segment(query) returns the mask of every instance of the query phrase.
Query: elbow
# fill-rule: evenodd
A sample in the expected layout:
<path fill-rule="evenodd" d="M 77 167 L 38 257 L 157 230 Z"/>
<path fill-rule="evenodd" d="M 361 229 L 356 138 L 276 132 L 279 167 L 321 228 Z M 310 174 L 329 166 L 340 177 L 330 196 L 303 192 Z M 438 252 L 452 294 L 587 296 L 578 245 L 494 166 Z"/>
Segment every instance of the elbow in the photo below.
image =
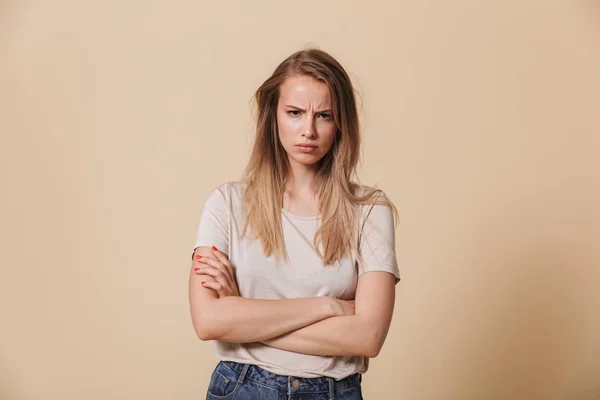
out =
<path fill-rule="evenodd" d="M 198 327 L 199 328 L 195 328 L 195 331 L 197 336 L 200 340 L 205 341 L 213 340 L 212 334 L 206 329 Z"/>
<path fill-rule="evenodd" d="M 372 332 L 369 336 L 362 341 L 364 347 L 363 350 L 363 356 L 370 358 L 376 358 L 379 354 L 383 346 L 385 339 L 385 334 L 382 335 L 380 332 Z"/>
<path fill-rule="evenodd" d="M 193 324 L 195 332 L 198 338 L 203 341 L 217 340 L 218 336 L 214 328 L 214 324 L 210 316 L 205 312 L 200 312 L 194 316 L 193 320 Z"/>
<path fill-rule="evenodd" d="M 381 346 L 371 344 L 364 349 L 362 353 L 363 353 L 362 356 L 369 358 L 375 358 L 379 355 L 381 348 Z"/>
<path fill-rule="evenodd" d="M 382 347 L 377 347 L 372 349 L 370 354 L 369 357 L 370 358 L 375 358 L 379 355 L 381 348 Z"/>

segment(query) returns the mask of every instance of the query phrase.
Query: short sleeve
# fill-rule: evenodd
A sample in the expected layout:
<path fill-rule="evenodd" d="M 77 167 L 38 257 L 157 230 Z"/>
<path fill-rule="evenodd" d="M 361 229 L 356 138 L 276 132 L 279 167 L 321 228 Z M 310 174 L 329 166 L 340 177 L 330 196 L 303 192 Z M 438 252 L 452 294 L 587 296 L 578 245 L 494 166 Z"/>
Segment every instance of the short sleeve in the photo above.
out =
<path fill-rule="evenodd" d="M 206 246 L 208 247 L 215 246 L 220 250 L 229 255 L 229 209 L 227 200 L 229 197 L 226 189 L 226 185 L 222 185 L 213 191 L 206 201 L 201 215 L 197 234 L 194 249 L 200 246 Z"/>
<path fill-rule="evenodd" d="M 357 272 L 358 276 L 370 271 L 384 271 L 392 273 L 395 277 L 396 285 L 400 280 L 400 275 L 395 252 L 395 234 L 394 217 L 392 209 L 388 205 L 382 204 L 366 205 L 366 210 L 363 220 L 362 228 L 360 232 L 358 248 L 360 256 L 357 259 Z M 380 196 L 385 198 L 385 194 L 381 192 Z"/>

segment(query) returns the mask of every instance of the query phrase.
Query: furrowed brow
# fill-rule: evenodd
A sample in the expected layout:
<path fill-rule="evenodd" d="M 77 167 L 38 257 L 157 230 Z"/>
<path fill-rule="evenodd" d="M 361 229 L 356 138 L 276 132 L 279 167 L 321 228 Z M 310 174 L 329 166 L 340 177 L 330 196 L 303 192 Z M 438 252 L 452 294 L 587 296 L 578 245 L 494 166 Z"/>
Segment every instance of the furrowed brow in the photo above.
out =
<path fill-rule="evenodd" d="M 300 111 L 307 111 L 299 107 L 292 105 L 286 105 L 286 107 L 288 107 L 296 109 Z M 333 111 L 330 109 L 326 109 L 317 111 L 315 112 L 319 113 L 323 113 L 327 112 L 331 113 Z"/>

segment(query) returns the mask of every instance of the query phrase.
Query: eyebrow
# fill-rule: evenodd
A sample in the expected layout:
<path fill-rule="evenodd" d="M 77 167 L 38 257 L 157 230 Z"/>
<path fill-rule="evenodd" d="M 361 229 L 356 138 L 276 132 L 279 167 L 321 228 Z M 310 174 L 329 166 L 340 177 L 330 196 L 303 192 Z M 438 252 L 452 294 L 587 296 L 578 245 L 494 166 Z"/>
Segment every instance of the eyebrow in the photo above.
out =
<path fill-rule="evenodd" d="M 288 107 L 296 109 L 300 111 L 307 111 L 305 110 L 293 105 L 286 105 L 286 107 Z M 316 113 L 320 113 L 329 112 L 331 113 L 332 110 L 330 109 L 326 109 L 322 110 L 316 111 Z"/>

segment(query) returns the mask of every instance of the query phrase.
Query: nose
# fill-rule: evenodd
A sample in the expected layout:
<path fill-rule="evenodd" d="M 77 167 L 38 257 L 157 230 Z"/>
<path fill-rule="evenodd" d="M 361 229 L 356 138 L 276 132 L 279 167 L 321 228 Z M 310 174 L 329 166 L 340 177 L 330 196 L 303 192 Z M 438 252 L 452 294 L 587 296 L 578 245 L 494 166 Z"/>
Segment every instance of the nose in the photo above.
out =
<path fill-rule="evenodd" d="M 309 137 L 311 138 L 315 136 L 316 136 L 316 130 L 313 125 L 312 120 L 309 119 L 307 124 L 303 132 L 303 136 Z"/>

